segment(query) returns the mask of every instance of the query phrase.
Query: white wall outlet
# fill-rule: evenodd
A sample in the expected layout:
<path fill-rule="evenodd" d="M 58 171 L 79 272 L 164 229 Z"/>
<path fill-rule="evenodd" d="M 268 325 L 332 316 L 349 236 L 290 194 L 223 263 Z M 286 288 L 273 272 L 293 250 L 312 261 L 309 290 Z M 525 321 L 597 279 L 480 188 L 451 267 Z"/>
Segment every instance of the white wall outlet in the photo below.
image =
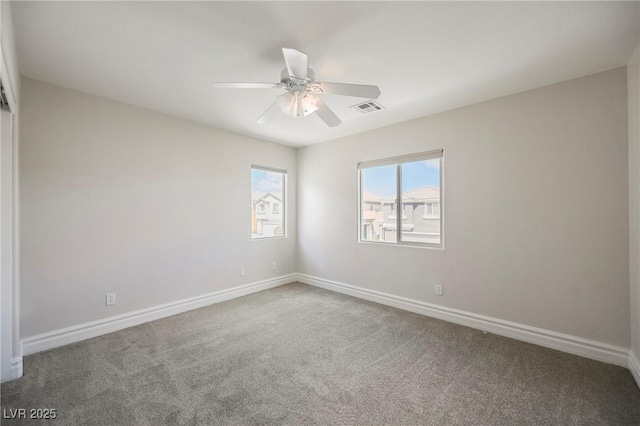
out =
<path fill-rule="evenodd" d="M 246 272 L 245 267 L 241 267 L 240 270 L 240 276 L 245 276 Z"/>
<path fill-rule="evenodd" d="M 435 294 L 441 296 L 443 295 L 443 286 L 441 285 L 435 285 Z"/>
<path fill-rule="evenodd" d="M 116 302 L 116 293 L 107 293 L 106 296 L 106 306 L 114 305 Z"/>
<path fill-rule="evenodd" d="M 277 264 L 274 260 L 274 262 L 272 262 L 272 270 L 276 270 L 277 268 Z"/>

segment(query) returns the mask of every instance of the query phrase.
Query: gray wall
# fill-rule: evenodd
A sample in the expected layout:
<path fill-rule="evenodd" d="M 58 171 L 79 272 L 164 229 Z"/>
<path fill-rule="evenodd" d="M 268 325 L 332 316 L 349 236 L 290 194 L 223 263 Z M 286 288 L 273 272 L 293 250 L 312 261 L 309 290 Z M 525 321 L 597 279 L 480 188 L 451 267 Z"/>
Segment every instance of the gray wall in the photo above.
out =
<path fill-rule="evenodd" d="M 439 114 L 299 150 L 298 225 L 298 268 L 301 273 L 612 344 L 629 347 L 629 248 L 626 67 L 601 73 Z M 357 243 L 357 162 L 432 150 L 444 147 L 444 251 Z M 434 295 L 434 284 L 444 285 L 444 297 Z"/>
<path fill-rule="evenodd" d="M 295 201 L 296 187 L 296 151 L 291 148 L 230 133 L 161 114 L 31 80 L 23 79 L 21 158 L 22 252 L 22 338 L 53 330 L 294 272 L 296 266 Z M 250 167 L 254 163 L 289 171 L 288 239 L 251 241 L 251 220 Z M 106 292 L 117 292 L 117 305 L 105 307 Z M 246 267 L 246 277 L 239 277 L 240 266 Z M 271 271 L 271 261 L 278 262 L 278 271 Z"/>
<path fill-rule="evenodd" d="M 629 62 L 627 69 L 628 83 L 628 103 L 629 117 L 628 121 L 629 143 L 629 152 L 628 156 L 629 166 L 629 215 L 630 237 L 630 298 L 631 310 L 630 314 L 631 330 L 631 347 L 636 359 L 640 359 L 640 237 L 640 50 L 637 50 Z"/>

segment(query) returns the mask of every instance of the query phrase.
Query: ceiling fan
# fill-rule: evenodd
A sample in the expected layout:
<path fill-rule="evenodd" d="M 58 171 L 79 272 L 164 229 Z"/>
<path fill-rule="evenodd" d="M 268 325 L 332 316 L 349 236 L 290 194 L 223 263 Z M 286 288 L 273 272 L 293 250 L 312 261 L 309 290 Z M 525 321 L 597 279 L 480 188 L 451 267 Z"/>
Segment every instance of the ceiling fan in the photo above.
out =
<path fill-rule="evenodd" d="M 282 50 L 286 67 L 281 71 L 280 83 L 214 83 L 213 88 L 262 89 L 284 88 L 287 92 L 277 97 L 275 102 L 258 118 L 257 122 L 263 124 L 271 120 L 279 110 L 294 117 L 306 116 L 315 113 L 327 126 L 332 127 L 338 126 L 342 121 L 322 100 L 318 94 L 330 94 L 364 98 L 377 99 L 380 94 L 379 87 L 372 85 L 316 82 L 313 70 L 308 67 L 308 58 L 306 54 L 295 49 L 283 48 Z"/>

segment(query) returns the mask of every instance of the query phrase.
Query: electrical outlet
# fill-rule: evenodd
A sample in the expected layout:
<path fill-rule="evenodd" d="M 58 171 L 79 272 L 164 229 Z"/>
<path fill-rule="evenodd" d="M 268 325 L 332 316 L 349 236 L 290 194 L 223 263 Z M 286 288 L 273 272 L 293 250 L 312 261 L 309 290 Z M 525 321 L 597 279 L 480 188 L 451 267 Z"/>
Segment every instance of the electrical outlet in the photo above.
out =
<path fill-rule="evenodd" d="M 116 302 L 116 293 L 107 293 L 106 296 L 106 306 L 114 305 Z"/>
<path fill-rule="evenodd" d="M 240 276 L 245 276 L 246 272 L 245 267 L 241 267 L 240 270 Z"/>
<path fill-rule="evenodd" d="M 443 286 L 441 285 L 435 285 L 435 294 L 441 296 L 443 295 Z"/>
<path fill-rule="evenodd" d="M 276 270 L 277 268 L 277 264 L 274 260 L 274 262 L 272 262 L 272 270 Z"/>

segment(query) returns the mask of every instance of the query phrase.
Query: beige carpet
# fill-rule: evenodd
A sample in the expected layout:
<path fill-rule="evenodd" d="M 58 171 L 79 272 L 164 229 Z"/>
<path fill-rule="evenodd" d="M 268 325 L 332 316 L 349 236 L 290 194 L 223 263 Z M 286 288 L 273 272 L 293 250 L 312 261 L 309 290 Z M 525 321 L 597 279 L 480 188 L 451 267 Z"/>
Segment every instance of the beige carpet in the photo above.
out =
<path fill-rule="evenodd" d="M 147 425 L 282 424 L 439 425 L 454 424 L 477 425 L 640 425 L 640 393 L 629 370 L 478 331 L 300 284 L 291 284 L 24 358 L 24 378 L 2 385 L 2 408 L 56 408 L 58 416 L 52 425 Z M 25 423 L 3 419 L 2 425 Z"/>

